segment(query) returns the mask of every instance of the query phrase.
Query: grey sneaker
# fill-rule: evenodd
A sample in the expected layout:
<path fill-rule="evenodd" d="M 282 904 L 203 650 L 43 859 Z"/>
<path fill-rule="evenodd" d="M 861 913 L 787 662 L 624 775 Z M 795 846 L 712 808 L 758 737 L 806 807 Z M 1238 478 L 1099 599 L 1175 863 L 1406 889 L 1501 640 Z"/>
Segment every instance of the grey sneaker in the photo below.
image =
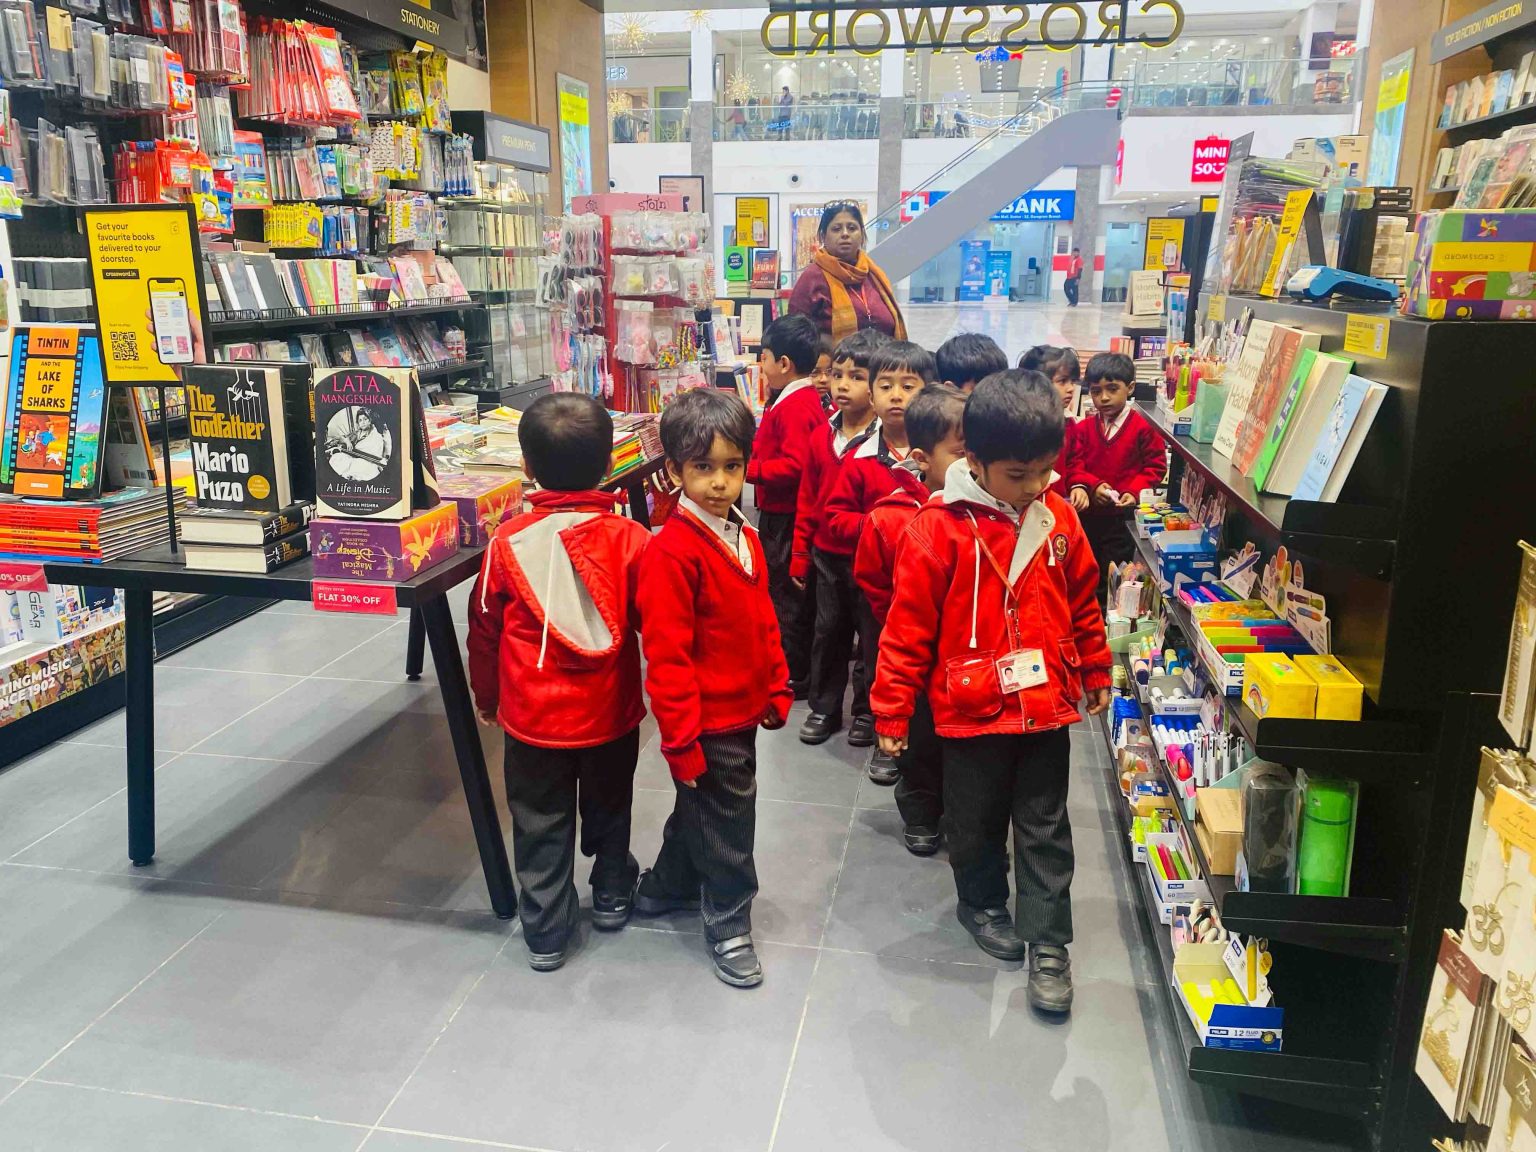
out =
<path fill-rule="evenodd" d="M 712 944 L 712 953 L 717 977 L 731 986 L 745 988 L 760 985 L 763 979 L 762 969 L 749 934 L 744 934 Z"/>
<path fill-rule="evenodd" d="M 552 972 L 563 966 L 567 955 L 563 950 L 542 953 L 529 950 L 528 955 L 529 964 L 532 969 L 539 972 Z"/>
<path fill-rule="evenodd" d="M 1073 997 L 1073 987 L 1069 955 L 1066 946 L 1034 944 L 1029 947 L 1029 976 L 1027 992 L 1029 1002 L 1036 1010 L 1056 1014 L 1069 1013 Z"/>

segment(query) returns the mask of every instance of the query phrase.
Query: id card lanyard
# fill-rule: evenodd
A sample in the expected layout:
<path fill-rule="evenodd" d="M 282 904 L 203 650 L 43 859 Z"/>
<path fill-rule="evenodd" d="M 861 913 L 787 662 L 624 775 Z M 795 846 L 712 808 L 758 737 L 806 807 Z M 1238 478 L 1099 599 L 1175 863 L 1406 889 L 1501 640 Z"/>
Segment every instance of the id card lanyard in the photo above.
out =
<path fill-rule="evenodd" d="M 1048 679 L 1041 650 L 1024 648 L 1017 618 L 1018 601 L 1007 573 L 982 539 L 974 516 L 967 511 L 977 552 L 975 584 L 973 591 L 973 609 L 971 647 L 977 647 L 976 622 L 979 604 L 980 556 L 984 555 L 1003 585 L 1005 592 L 1005 617 L 1008 633 L 1009 651 L 995 662 L 1001 689 L 1005 694 L 1044 684 Z"/>

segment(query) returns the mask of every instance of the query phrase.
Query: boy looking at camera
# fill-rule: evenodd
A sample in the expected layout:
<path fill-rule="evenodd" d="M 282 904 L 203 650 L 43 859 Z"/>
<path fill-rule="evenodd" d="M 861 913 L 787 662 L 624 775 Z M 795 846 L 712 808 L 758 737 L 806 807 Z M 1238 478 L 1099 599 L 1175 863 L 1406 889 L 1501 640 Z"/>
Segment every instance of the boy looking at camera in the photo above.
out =
<path fill-rule="evenodd" d="M 1094 410 L 1074 427 L 1067 477 L 1072 505 L 1081 515 L 1084 529 L 1100 568 L 1098 588 L 1103 588 L 1110 563 L 1130 560 L 1135 550 L 1125 521 L 1128 512 L 1136 506 L 1141 490 L 1161 483 L 1168 467 L 1163 440 L 1147 419 L 1130 402 L 1134 391 L 1135 369 L 1132 359 L 1120 353 L 1100 353 L 1090 359 L 1085 375 L 1085 385 Z"/>
<path fill-rule="evenodd" d="M 636 579 L 650 534 L 636 522 L 614 513 L 615 496 L 595 490 L 610 468 L 613 420 L 600 403 L 584 395 L 560 394 L 541 397 L 528 408 L 517 430 L 527 478 L 540 486 L 527 498 L 531 509 L 502 524 L 488 546 L 470 604 L 468 645 L 470 682 L 481 721 L 504 728 L 506 789 L 512 822 L 521 921 L 531 966 L 540 972 L 560 968 L 579 907 L 573 876 L 578 810 L 583 855 L 596 858 L 591 875 L 594 927 L 613 931 L 627 924 L 638 865 L 630 853 L 632 787 L 638 754 L 638 726 L 644 714 L 634 608 Z"/>
<path fill-rule="evenodd" d="M 755 832 L 755 734 L 758 727 L 776 729 L 784 726 L 792 698 L 771 600 L 763 551 L 751 527 L 731 521 L 744 482 L 754 434 L 752 415 L 736 396 L 707 387 L 687 392 L 670 402 L 659 425 L 669 478 L 682 490 L 676 508 L 650 545 L 641 569 L 638 596 L 648 692 L 659 731 L 661 749 L 674 777 L 676 799 L 655 864 L 639 878 L 634 909 L 645 916 L 700 909 L 717 977 L 736 988 L 760 985 L 763 974 L 751 939 L 751 905 L 758 888 L 753 851 Z"/>
<path fill-rule="evenodd" d="M 959 900 L 958 918 L 983 951 L 1008 961 L 1029 958 L 1028 1000 L 1038 1010 L 1063 1013 L 1071 1008 L 1072 982 L 1067 947 L 1073 937 L 1070 892 L 1074 858 L 1067 808 L 1070 751 L 1067 727 L 1080 719 L 1076 704 L 1085 694 L 1091 715 L 1108 707 L 1111 659 L 1094 591 L 1095 565 L 1074 511 L 1048 487 L 1064 436 L 1060 397 L 1041 373 L 1014 370 L 986 378 L 970 395 L 963 419 L 967 461 L 949 468 L 941 497 L 920 509 L 902 540 L 872 699 L 882 748 L 895 756 L 908 748 L 917 698 L 926 691 L 943 752 L 943 825 Z M 1017 919 L 1008 915 L 1008 831 L 1013 825 Z"/>

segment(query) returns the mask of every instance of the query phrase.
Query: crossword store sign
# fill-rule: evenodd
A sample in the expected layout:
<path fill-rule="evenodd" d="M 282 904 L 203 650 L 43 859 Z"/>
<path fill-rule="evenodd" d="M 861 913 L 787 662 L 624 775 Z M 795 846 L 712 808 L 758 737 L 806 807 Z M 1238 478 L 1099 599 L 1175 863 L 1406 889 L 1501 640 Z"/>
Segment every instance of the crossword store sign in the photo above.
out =
<path fill-rule="evenodd" d="M 979 53 L 999 48 L 1011 53 L 1037 45 L 1060 50 L 1086 44 L 1105 46 L 1137 43 L 1156 48 L 1167 46 L 1180 37 L 1186 16 L 1178 0 L 1105 0 L 1085 3 L 1061 2 L 998 5 L 1003 23 L 995 30 L 988 6 L 911 7 L 871 5 L 850 10 L 835 0 L 800 0 L 775 6 L 761 26 L 761 41 L 771 55 L 786 57 L 851 50 L 859 55 L 873 55 L 891 48 L 910 52 L 956 48 Z"/>

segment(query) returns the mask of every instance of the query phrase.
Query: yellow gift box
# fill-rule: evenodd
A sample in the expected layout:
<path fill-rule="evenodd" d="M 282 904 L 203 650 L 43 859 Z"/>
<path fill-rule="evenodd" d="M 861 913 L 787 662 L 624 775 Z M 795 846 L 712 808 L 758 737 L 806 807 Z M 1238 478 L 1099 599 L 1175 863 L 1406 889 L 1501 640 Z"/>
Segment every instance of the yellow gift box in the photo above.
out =
<path fill-rule="evenodd" d="M 1276 717 L 1310 719 L 1314 717 L 1318 686 L 1308 673 L 1283 653 L 1249 653 L 1245 657 L 1243 699 L 1256 717 Z"/>
<path fill-rule="evenodd" d="M 1362 713 L 1363 685 L 1331 655 L 1296 655 L 1294 663 L 1317 683 L 1315 713 L 1316 719 L 1345 720 L 1360 720 Z"/>

